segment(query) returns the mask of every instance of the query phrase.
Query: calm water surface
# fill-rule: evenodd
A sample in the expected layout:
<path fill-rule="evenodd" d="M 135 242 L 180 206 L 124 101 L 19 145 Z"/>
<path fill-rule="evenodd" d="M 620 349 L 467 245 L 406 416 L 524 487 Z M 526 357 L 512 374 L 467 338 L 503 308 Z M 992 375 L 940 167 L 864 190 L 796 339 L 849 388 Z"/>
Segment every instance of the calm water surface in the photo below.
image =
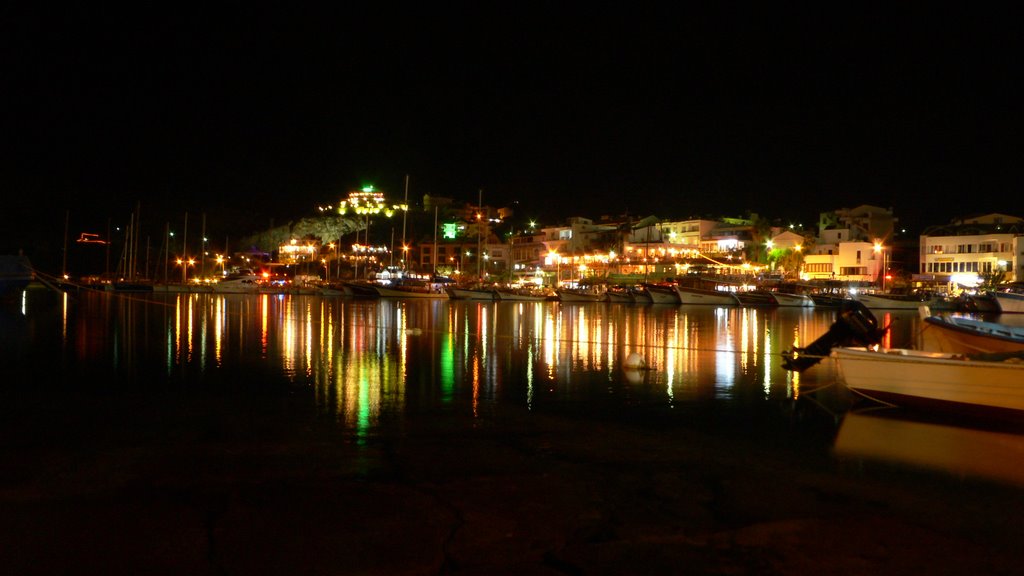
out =
<path fill-rule="evenodd" d="M 694 424 L 739 428 L 754 420 L 762 426 L 755 433 L 790 434 L 819 447 L 832 445 L 850 399 L 836 383 L 835 367 L 827 360 L 800 375 L 782 369 L 782 354 L 796 343 L 804 347 L 827 330 L 836 317 L 834 309 L 732 308 L 587 304 L 343 299 L 312 296 L 182 294 L 132 295 L 98 293 L 60 294 L 30 290 L 22 300 L 5 306 L 0 317 L 0 342 L 4 363 L 14 371 L 3 391 L 8 400 L 30 399 L 38 407 L 65 397 L 127 394 L 141 398 L 204 393 L 220 387 L 255 394 L 282 387 L 309 400 L 310 410 L 299 417 L 331 421 L 356 442 L 372 442 L 376 436 L 398 433 L 406 419 L 442 410 L 464 414 L 468 421 L 481 421 L 501 409 L 556 412 L 576 417 L 631 420 L 686 419 Z M 888 346 L 914 346 L 917 312 L 878 312 L 880 323 L 891 325 Z M 825 426 L 801 428 L 794 417 L 800 408 Z M 631 354 L 644 359 L 640 369 L 626 365 Z"/>

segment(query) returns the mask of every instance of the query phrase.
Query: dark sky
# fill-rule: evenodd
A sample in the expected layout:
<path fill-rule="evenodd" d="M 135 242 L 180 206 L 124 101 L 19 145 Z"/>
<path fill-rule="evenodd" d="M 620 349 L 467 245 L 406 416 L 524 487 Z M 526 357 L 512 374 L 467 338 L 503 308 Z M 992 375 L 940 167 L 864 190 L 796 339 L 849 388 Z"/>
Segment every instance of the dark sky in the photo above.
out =
<path fill-rule="evenodd" d="M 901 14 L 870 3 L 772 3 L 770 8 L 714 2 L 715 10 L 678 3 L 482 3 L 445 9 L 374 3 L 373 12 L 337 2 L 334 8 L 297 8 L 291 3 L 84 3 L 65 5 L 34 3 L 0 9 L 3 58 L 3 174 L 5 251 L 48 229 L 24 222 L 53 222 L 61 233 L 67 210 L 79 229 L 127 218 L 138 202 L 153 219 L 180 220 L 183 213 L 207 213 L 217 227 L 237 234 L 301 216 L 367 182 L 400 199 L 407 173 L 413 202 L 430 193 L 475 203 L 481 189 L 486 204 L 516 204 L 519 217 L 556 218 L 572 215 L 740 216 L 748 211 L 808 223 L 821 211 L 867 203 L 891 207 L 910 228 L 947 221 L 954 216 L 985 210 L 1021 214 L 1022 54 L 1018 13 L 943 10 L 927 3 Z"/>

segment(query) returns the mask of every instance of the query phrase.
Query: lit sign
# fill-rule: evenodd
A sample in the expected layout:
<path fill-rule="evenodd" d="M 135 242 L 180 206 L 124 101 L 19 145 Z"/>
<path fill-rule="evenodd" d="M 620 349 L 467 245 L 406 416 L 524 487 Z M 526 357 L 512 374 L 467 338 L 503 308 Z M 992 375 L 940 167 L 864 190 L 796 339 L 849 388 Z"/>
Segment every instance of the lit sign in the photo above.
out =
<path fill-rule="evenodd" d="M 82 243 L 87 243 L 106 244 L 107 242 L 101 239 L 98 234 L 90 233 L 84 233 L 84 232 L 80 234 L 80 236 L 75 242 Z"/>
<path fill-rule="evenodd" d="M 449 239 L 455 239 L 457 234 L 457 225 L 454 223 L 445 223 L 442 225 L 443 237 Z"/>

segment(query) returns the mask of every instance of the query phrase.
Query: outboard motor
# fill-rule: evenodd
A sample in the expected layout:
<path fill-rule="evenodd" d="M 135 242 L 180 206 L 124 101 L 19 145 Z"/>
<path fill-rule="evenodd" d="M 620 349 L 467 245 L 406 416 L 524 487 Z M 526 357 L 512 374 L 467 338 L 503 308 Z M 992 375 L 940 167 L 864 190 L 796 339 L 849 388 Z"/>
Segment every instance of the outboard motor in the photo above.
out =
<path fill-rule="evenodd" d="M 817 364 L 823 358 L 829 355 L 834 346 L 868 346 L 880 343 L 888 328 L 879 328 L 876 318 L 864 304 L 855 300 L 849 300 L 843 303 L 837 319 L 826 333 L 805 348 L 795 348 L 789 352 L 783 365 L 784 369 L 800 372 Z"/>

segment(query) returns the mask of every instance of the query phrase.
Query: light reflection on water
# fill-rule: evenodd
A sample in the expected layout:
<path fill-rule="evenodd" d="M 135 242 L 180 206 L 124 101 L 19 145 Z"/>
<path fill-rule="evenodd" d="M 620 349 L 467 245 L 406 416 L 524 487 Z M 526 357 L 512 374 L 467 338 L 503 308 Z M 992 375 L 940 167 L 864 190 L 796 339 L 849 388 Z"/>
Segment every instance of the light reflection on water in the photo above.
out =
<path fill-rule="evenodd" d="M 489 302 L 333 299 L 312 296 L 184 294 L 140 297 L 94 293 L 61 297 L 61 323 L 51 334 L 60 341 L 64 365 L 86 364 L 109 368 L 117 378 L 139 388 L 148 382 L 138 376 L 158 373 L 168 380 L 197 381 L 210 374 L 230 375 L 241 367 L 257 365 L 264 378 L 281 378 L 312 391 L 319 410 L 362 435 L 380 423 L 382 416 L 449 407 L 466 407 L 475 417 L 493 403 L 510 403 L 533 409 L 541 406 L 663 409 L 706 402 L 744 404 L 792 399 L 806 391 L 834 383 L 835 373 L 829 360 L 800 375 L 783 370 L 781 355 L 795 345 L 805 346 L 828 330 L 836 315 L 833 310 L 648 306 L 538 302 Z M 910 342 L 917 321 L 916 312 L 880 314 L 880 322 L 892 325 L 891 343 Z M 634 352 L 647 363 L 643 369 L 627 369 L 623 360 Z"/>
<path fill-rule="evenodd" d="M 28 295 L 0 311 L 0 358 L 9 373 L 0 391 L 9 399 L 18 387 L 39 396 L 26 406 L 43 406 L 45 400 L 69 393 L 125 391 L 162 403 L 168 390 L 177 398 L 229 385 L 233 394 L 272 389 L 268 403 L 283 403 L 282 389 L 299 395 L 316 416 L 336 423 L 357 446 L 402 428 L 404 419 L 442 411 L 480 422 L 499 407 L 605 417 L 657 416 L 684 420 L 704 411 L 739 415 L 739 423 L 758 407 L 794 406 L 796 398 L 811 398 L 802 404 L 817 406 L 821 396 L 813 392 L 835 390 L 836 373 L 829 359 L 799 375 L 782 369 L 782 354 L 794 346 L 806 347 L 834 323 L 835 310 L 689 307 L 586 304 L 331 299 L 311 296 L 191 294 L 140 296 L 97 293 L 59 294 Z M 1024 447 L 1024 433 L 866 417 L 853 411 L 829 421 L 837 456 L 865 460 L 893 461 L 1024 485 L 1024 477 L 1012 466 L 995 469 Z M 916 347 L 917 311 L 876 311 L 879 322 L 892 328 L 885 343 L 895 347 Z M 984 468 L 972 460 L 982 446 L 993 454 Z M 647 365 L 641 369 L 628 368 L 625 359 L 636 352 Z M 1024 315 L 998 319 L 1019 326 Z"/>

